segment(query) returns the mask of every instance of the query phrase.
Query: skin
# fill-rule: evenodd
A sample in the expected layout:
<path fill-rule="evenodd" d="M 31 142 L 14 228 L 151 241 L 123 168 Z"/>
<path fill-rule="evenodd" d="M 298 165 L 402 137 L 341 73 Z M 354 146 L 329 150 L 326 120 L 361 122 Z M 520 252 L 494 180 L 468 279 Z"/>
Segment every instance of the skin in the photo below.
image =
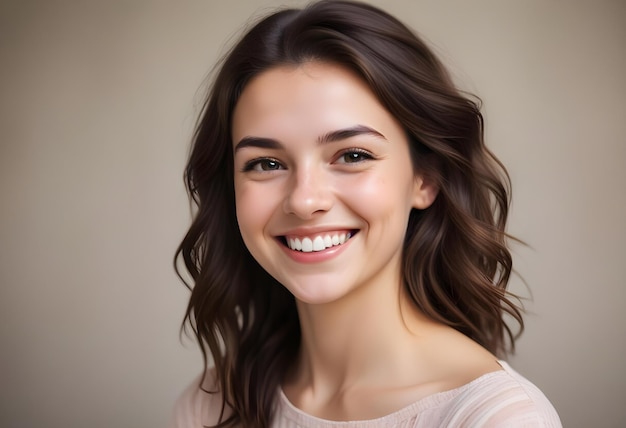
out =
<path fill-rule="evenodd" d="M 362 420 L 383 416 L 434 393 L 458 387 L 486 373 L 501 369 L 494 356 L 455 330 L 431 321 L 419 312 L 404 293 L 401 275 L 401 250 L 411 209 L 425 209 L 436 199 L 438 189 L 413 169 L 410 159 L 408 142 L 403 128 L 379 102 L 366 84 L 350 71 L 333 64 L 310 62 L 296 67 L 277 67 L 262 73 L 246 86 L 235 108 L 232 126 L 237 217 L 244 242 L 257 261 L 295 296 L 302 327 L 302 344 L 299 357 L 285 379 L 283 390 L 291 402 L 303 411 L 322 418 L 334 420 Z M 340 234 L 346 232 L 355 234 L 346 243 L 318 252 L 304 253 L 287 248 L 284 238 Z"/>

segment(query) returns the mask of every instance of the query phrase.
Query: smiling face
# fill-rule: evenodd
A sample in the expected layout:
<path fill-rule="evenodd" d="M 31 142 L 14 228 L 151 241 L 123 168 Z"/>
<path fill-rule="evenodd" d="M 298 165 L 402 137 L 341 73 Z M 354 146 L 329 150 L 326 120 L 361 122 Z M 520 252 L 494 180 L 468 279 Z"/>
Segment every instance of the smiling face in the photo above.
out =
<path fill-rule="evenodd" d="M 411 209 L 429 207 L 437 192 L 414 174 L 406 134 L 400 125 L 380 103 L 365 83 L 354 74 L 339 66 L 312 62 L 295 67 L 277 67 L 260 74 L 246 86 L 235 108 L 232 127 L 234 158 L 234 177 L 237 219 L 245 245 L 261 266 L 301 301 L 307 303 L 325 303 L 340 299 L 359 289 L 384 282 L 399 285 L 402 246 Z"/>

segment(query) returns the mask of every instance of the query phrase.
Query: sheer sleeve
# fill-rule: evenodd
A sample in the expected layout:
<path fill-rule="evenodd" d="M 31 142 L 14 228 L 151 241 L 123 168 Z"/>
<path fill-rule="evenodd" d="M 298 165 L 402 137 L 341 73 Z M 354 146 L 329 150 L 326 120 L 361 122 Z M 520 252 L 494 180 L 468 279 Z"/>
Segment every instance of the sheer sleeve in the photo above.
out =
<path fill-rule="evenodd" d="M 542 392 L 532 383 L 517 373 L 504 362 L 500 362 L 504 369 L 502 375 L 485 377 L 482 381 L 474 383 L 471 388 L 466 389 L 454 401 L 454 409 L 450 409 L 451 418 L 445 426 L 504 428 L 561 428 L 562 424 L 554 407 Z"/>

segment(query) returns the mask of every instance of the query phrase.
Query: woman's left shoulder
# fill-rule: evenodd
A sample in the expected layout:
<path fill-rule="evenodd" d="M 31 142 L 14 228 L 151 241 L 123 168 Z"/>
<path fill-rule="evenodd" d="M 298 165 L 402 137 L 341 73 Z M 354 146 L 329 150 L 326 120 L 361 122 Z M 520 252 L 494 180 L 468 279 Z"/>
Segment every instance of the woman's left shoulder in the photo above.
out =
<path fill-rule="evenodd" d="M 554 407 L 540 389 L 513 369 L 505 361 L 498 361 L 503 369 L 485 374 L 459 389 L 459 393 L 451 403 L 454 409 L 449 415 L 453 418 L 447 426 L 505 427 L 534 427 L 557 428 L 562 427 L 559 417 Z"/>

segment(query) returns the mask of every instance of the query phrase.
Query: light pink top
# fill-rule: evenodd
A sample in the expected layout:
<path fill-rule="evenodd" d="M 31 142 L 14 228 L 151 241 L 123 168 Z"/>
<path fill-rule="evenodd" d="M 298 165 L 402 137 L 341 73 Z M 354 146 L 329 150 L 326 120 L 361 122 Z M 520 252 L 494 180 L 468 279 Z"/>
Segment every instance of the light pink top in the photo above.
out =
<path fill-rule="evenodd" d="M 498 361 L 504 370 L 488 373 L 461 387 L 426 397 L 404 408 L 383 417 L 371 420 L 342 422 L 320 419 L 305 413 L 293 406 L 281 390 L 278 392 L 276 414 L 272 424 L 272 428 L 348 428 L 399 427 L 403 428 L 464 427 L 495 427 L 508 428 L 535 427 L 558 428 L 562 426 L 556 411 L 542 392 L 534 385 L 516 372 L 505 361 Z M 172 426 L 176 428 L 199 428 L 215 424 L 220 411 L 221 403 L 219 394 L 207 394 L 200 390 L 196 381 L 183 393 L 177 402 Z"/>

